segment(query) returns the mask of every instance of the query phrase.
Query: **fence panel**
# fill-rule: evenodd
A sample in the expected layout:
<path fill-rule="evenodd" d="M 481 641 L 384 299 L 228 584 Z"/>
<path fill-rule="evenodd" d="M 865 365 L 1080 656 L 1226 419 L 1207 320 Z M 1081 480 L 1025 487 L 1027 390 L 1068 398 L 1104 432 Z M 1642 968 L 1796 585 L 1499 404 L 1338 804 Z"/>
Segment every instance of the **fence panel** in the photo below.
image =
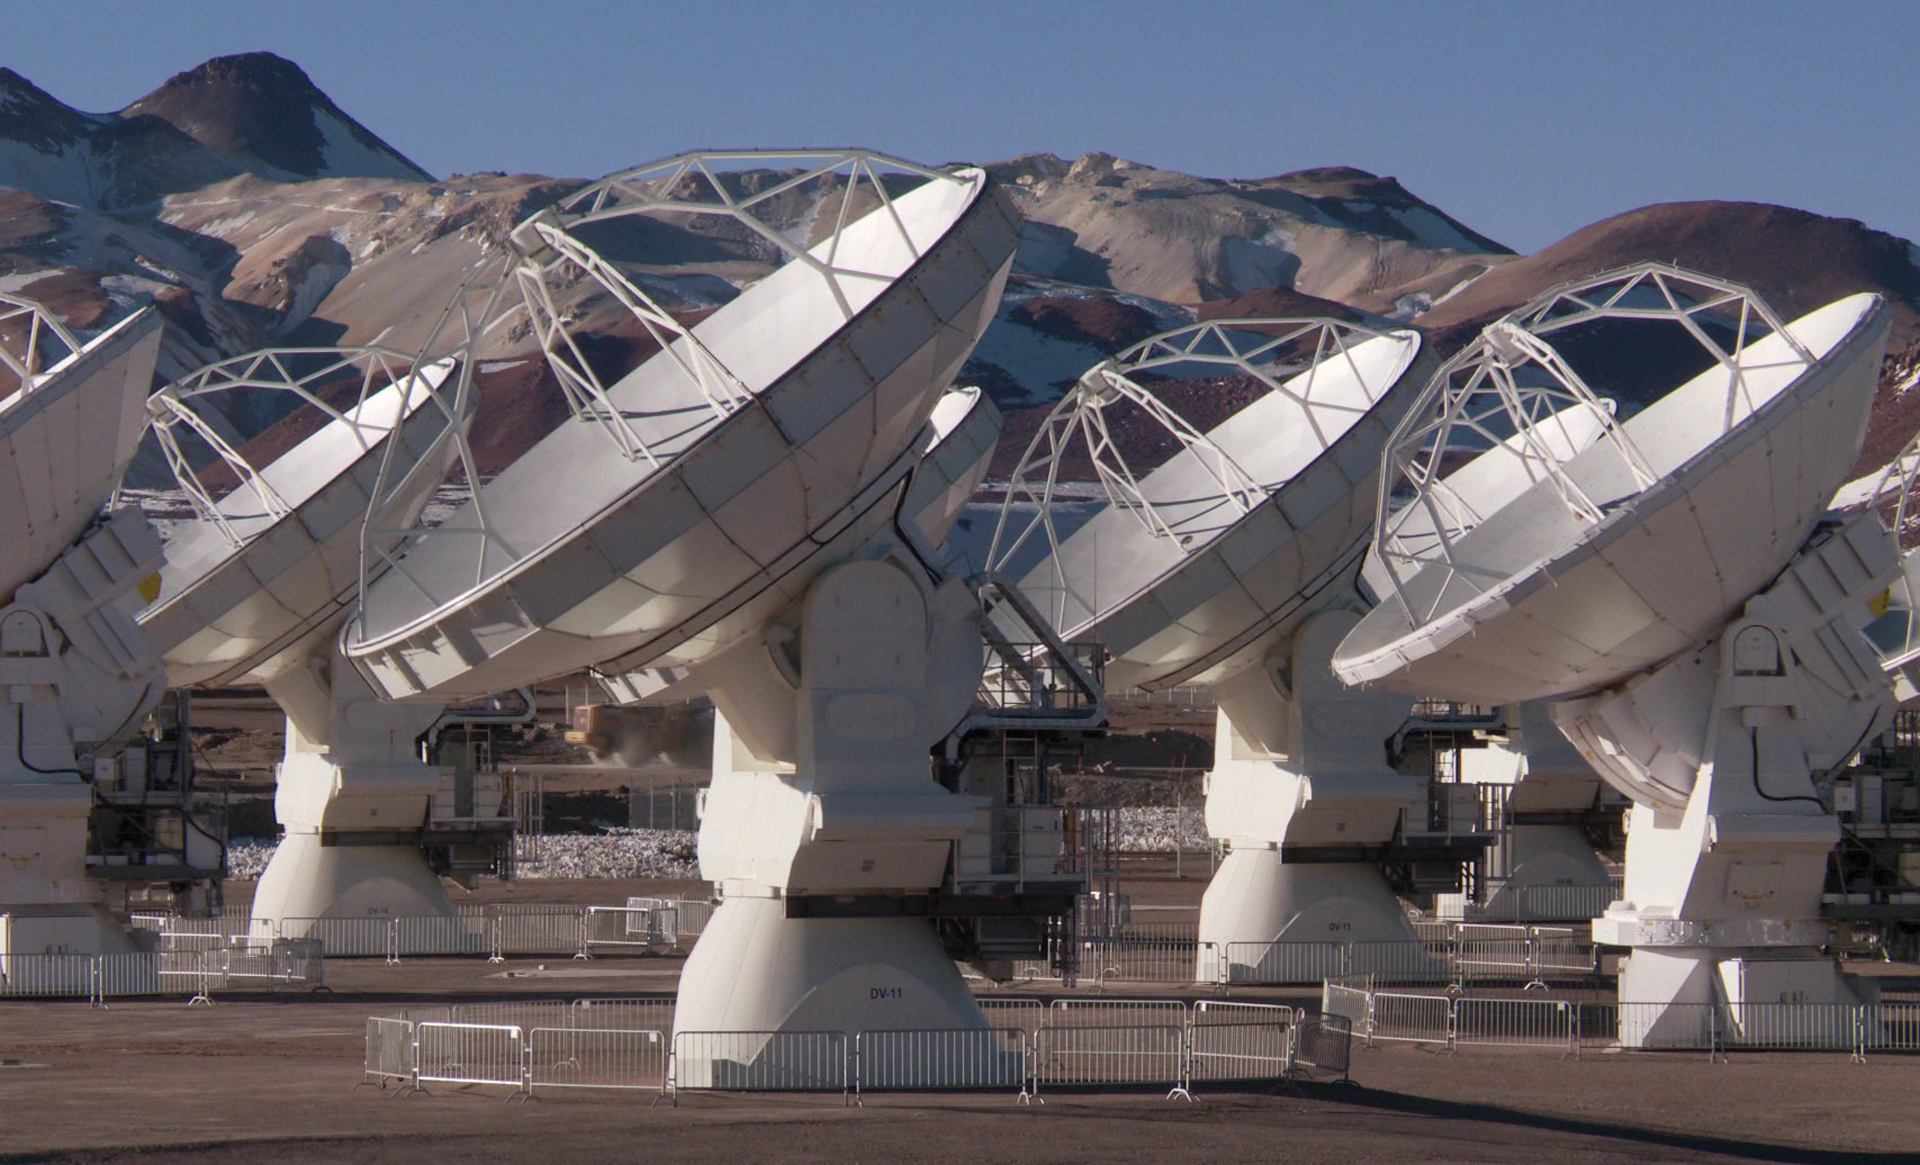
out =
<path fill-rule="evenodd" d="M 1563 1001 L 1532 999 L 1499 999 L 1474 997 L 1455 1000 L 1454 1039 L 1456 1044 L 1557 1047 L 1567 1052 L 1578 1051 L 1575 1006 Z"/>
<path fill-rule="evenodd" d="M 1285 1077 L 1291 1057 L 1294 1010 L 1288 1006 L 1200 1001 L 1194 1005 L 1189 1032 L 1189 1082 L 1275 1080 Z"/>
<path fill-rule="evenodd" d="M 1724 1007 L 1717 1018 L 1721 1047 L 1726 1048 L 1793 1050 L 1854 1050 L 1860 1032 L 1861 1010 L 1857 1005 L 1830 1003 L 1768 1003 L 1748 1002 Z"/>
<path fill-rule="evenodd" d="M 415 1081 L 422 1084 L 433 1082 L 470 1085 L 509 1085 L 518 1090 L 525 1087 L 526 1057 L 522 1029 L 512 1025 L 422 1022 L 415 1027 Z"/>
<path fill-rule="evenodd" d="M 1032 1072 L 1036 1093 L 1042 1084 L 1058 1087 L 1147 1085 L 1162 1086 L 1184 1093 L 1186 1089 L 1185 1025 L 1083 1026 L 1050 1025 L 1040 1030 L 1035 1041 Z"/>
<path fill-rule="evenodd" d="M 1124 937 L 1086 939 L 1082 941 L 1081 973 L 1099 982 L 1131 981 L 1135 982 L 1191 983 L 1196 981 L 1198 942 L 1188 939 L 1149 939 Z"/>
<path fill-rule="evenodd" d="M 648 1030 L 539 1027 L 529 1030 L 529 1093 L 541 1088 L 584 1088 L 664 1091 L 666 1085 L 669 1041 L 661 1030 Z"/>
<path fill-rule="evenodd" d="M 124 952 L 99 956 L 99 967 L 96 994 L 101 999 L 148 995 L 163 995 L 178 991 L 190 995 L 199 994 L 199 982 L 182 977 L 170 979 L 162 973 L 165 961 L 169 959 L 199 960 L 199 952 L 157 952 Z"/>
<path fill-rule="evenodd" d="M 691 940 L 702 934 L 711 917 L 715 907 L 711 901 L 680 898 L 674 902 L 677 922 L 677 934 L 680 945 L 684 948 L 691 947 Z"/>
<path fill-rule="evenodd" d="M 414 1053 L 414 1023 L 404 1018 L 369 1017 L 366 1027 L 363 1083 L 377 1083 L 384 1087 L 389 1079 L 411 1082 L 415 1070 Z"/>
<path fill-rule="evenodd" d="M 259 941 L 265 942 L 274 937 L 315 939 L 321 942 L 325 956 L 331 958 L 354 957 L 389 957 L 393 950 L 393 919 L 388 917 L 330 918 L 284 917 L 271 924 L 266 919 L 255 922 L 256 932 L 270 931 L 261 935 Z"/>
<path fill-rule="evenodd" d="M 1711 1004 L 1679 1004 L 1656 1002 L 1621 1001 L 1616 1006 L 1617 1021 L 1616 1032 L 1620 1045 L 1625 1048 L 1657 1048 L 1711 1050 L 1716 1044 L 1716 1006 Z"/>
<path fill-rule="evenodd" d="M 1366 1035 L 1369 1043 L 1380 1041 L 1397 1041 L 1447 1044 L 1450 1040 L 1452 1015 L 1450 998 L 1445 997 L 1379 992 L 1372 992 L 1370 1021 Z"/>
<path fill-rule="evenodd" d="M 1862 1053 L 1869 1051 L 1911 1053 L 1920 1052 L 1920 1002 L 1904 1001 L 1882 1001 L 1863 1008 L 1861 1019 Z"/>
<path fill-rule="evenodd" d="M 838 1031 L 750 1032 L 680 1031 L 673 1035 L 670 1087 L 675 1090 L 790 1091 L 848 1091 L 850 1086 L 849 1049 L 846 1034 Z"/>
<path fill-rule="evenodd" d="M 1350 1067 L 1353 1023 L 1344 1017 L 1335 1015 L 1302 1016 L 1296 1021 L 1292 1044 L 1291 1075 L 1297 1078 L 1317 1080 L 1344 1080 L 1348 1078 Z"/>
<path fill-rule="evenodd" d="M 677 1001 L 669 997 L 631 997 L 600 999 L 577 999 L 571 1005 L 573 1013 L 568 1025 L 554 1024 L 549 1026 L 570 1026 L 583 1029 L 612 1029 L 673 1031 Z"/>
<path fill-rule="evenodd" d="M 1426 941 L 1416 939 L 1347 943 L 1345 974 L 1370 974 L 1377 983 L 1419 984 L 1444 983 L 1451 981 L 1453 951 L 1445 941 Z"/>
<path fill-rule="evenodd" d="M 497 906 L 491 920 L 491 954 L 495 956 L 552 954 L 571 955 L 581 953 L 584 936 L 584 911 L 574 907 L 516 906 Z"/>
<path fill-rule="evenodd" d="M 662 952 L 673 948 L 677 935 L 677 910 L 670 905 L 654 900 L 652 905 L 626 907 L 588 906 L 584 922 L 582 950 L 590 953 L 596 948 Z"/>
<path fill-rule="evenodd" d="M 479 954 L 487 951 L 487 929 L 485 919 L 466 915 L 450 916 L 402 916 L 391 919 L 393 931 L 389 953 L 392 957 Z"/>
<path fill-rule="evenodd" d="M 529 1000 L 455 1004 L 447 1008 L 446 1022 L 461 1024 L 518 1027 L 524 1032 L 536 1027 L 564 1028 L 569 1026 L 573 1010 L 568 1002 L 555 1000 Z"/>
<path fill-rule="evenodd" d="M 1019 1028 L 984 1029 L 868 1030 L 856 1036 L 856 1091 L 1025 1088 L 1029 1048 L 1027 1034 Z"/>
<path fill-rule="evenodd" d="M 0 955 L 0 997 L 82 998 L 93 998 L 97 966 L 95 956 L 89 954 L 34 953 Z"/>
<path fill-rule="evenodd" d="M 1270 985 L 1317 982 L 1348 973 L 1346 944 L 1334 942 L 1279 942 L 1275 943 L 1233 942 L 1225 946 L 1226 975 L 1223 981 L 1218 974 L 1206 978 L 1210 982 L 1222 981 L 1236 985 Z"/>
<path fill-rule="evenodd" d="M 1047 1026 L 1123 1026 L 1132 1027 L 1174 1025 L 1185 1028 L 1189 1019 L 1189 1009 L 1184 1002 L 1177 1000 L 1108 999 L 1100 998 L 1063 998 L 1053 1000 L 1048 1009 Z"/>

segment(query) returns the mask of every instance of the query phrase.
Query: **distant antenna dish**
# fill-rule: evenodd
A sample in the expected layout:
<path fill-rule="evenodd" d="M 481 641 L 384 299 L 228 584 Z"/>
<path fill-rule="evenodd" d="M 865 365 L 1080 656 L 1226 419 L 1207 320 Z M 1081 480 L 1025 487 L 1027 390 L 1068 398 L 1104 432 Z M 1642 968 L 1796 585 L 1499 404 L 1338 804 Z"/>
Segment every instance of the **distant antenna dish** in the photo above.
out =
<path fill-rule="evenodd" d="M 473 411 L 474 347 L 497 319 L 504 271 L 482 265 L 432 327 L 424 356 L 375 347 L 269 349 L 214 363 L 159 390 L 148 403 L 151 436 L 193 516 L 175 525 L 158 593 L 139 618 L 165 656 L 171 681 L 184 687 L 263 683 L 288 717 L 287 751 L 277 779 L 276 812 L 286 833 L 253 898 L 254 925 L 279 937 L 301 937 L 318 919 L 379 914 L 453 917 L 453 907 L 422 851 L 432 832 L 429 803 L 445 774 L 420 762 L 414 742 L 438 717 L 441 708 L 383 704 L 336 657 L 335 635 L 360 592 L 363 545 L 385 546 L 375 531 L 412 525 L 455 464 L 477 479 L 464 439 Z M 452 929 L 429 940 L 428 949 L 459 949 L 459 936 Z"/>
<path fill-rule="evenodd" d="M 1340 647 L 1332 665 L 1343 680 L 1478 702 L 1555 698 L 1554 719 L 1605 778 L 1633 798 L 1626 891 L 1595 926 L 1595 938 L 1636 948 L 1621 978 L 1622 999 L 1650 1004 L 1644 1030 L 1622 1028 L 1623 1043 L 1671 1043 L 1690 1020 L 1657 1004 L 1776 998 L 1775 986 L 1833 1002 L 1851 997 L 1831 963 L 1812 955 L 1827 933 L 1818 918 L 1825 859 L 1839 832 L 1812 792 L 1809 769 L 1843 762 L 1887 715 L 1891 697 L 1863 631 L 1894 570 L 1897 550 L 1874 514 L 1823 526 L 1826 505 L 1857 455 L 1874 394 L 1889 317 L 1876 295 L 1851 295 L 1785 324 L 1749 290 L 1717 279 L 1649 263 L 1555 290 L 1496 324 L 1448 363 L 1398 428 L 1388 448 L 1376 545 L 1391 591 Z M 1644 353 L 1666 353 L 1680 383 L 1622 422 L 1600 405 L 1607 378 L 1645 372 Z M 1553 419 L 1586 408 L 1603 432 L 1571 456 L 1548 440 Z M 1494 498 L 1465 487 L 1457 465 L 1492 458 L 1470 481 L 1492 485 Z"/>
<path fill-rule="evenodd" d="M 0 835 L 30 841 L 11 846 L 0 911 L 0 975 L 8 974 L 7 958 L 62 952 L 80 954 L 132 951 L 132 941 L 105 909 L 107 878 L 200 884 L 221 865 L 218 842 L 192 829 L 184 793 L 155 790 L 120 747 L 159 701 L 165 686 L 158 659 L 122 608 L 132 592 L 148 586 L 160 562 L 161 542 L 136 511 L 101 513 L 121 472 L 132 457 L 163 331 L 160 316 L 144 309 L 83 341 L 34 300 L 0 294 L 0 447 L 7 484 L 0 496 L 0 677 L 6 700 L 0 711 Z M 131 853 L 89 822 L 98 802 L 115 809 L 114 823 L 157 829 L 163 810 L 182 835 L 176 848 L 155 843 Z M 57 992 L 85 992 L 86 984 L 47 982 Z"/>
<path fill-rule="evenodd" d="M 397 698 L 473 695 L 598 666 L 623 696 L 707 689 L 716 702 L 715 782 L 702 801 L 701 870 L 723 888 L 723 902 L 690 958 L 675 1019 L 680 1028 L 741 1033 L 985 1025 L 927 919 L 901 916 L 942 882 L 954 844 L 973 825 L 977 804 L 933 782 L 928 755 L 969 709 L 980 677 L 982 644 L 974 594 L 922 555 L 908 519 L 952 508 L 950 488 L 903 494 L 914 465 L 930 458 L 953 487 L 991 447 L 967 417 L 992 415 L 984 399 L 936 407 L 995 312 L 1019 236 L 1016 216 L 980 169 L 938 170 L 857 151 L 688 154 L 598 181 L 515 229 L 519 277 L 538 339 L 574 413 L 438 528 L 415 534 L 389 555 L 394 568 L 366 586 L 344 647 L 377 692 Z M 692 324 L 667 309 L 668 279 L 648 247 L 742 238 L 787 261 Z M 655 351 L 616 379 L 599 366 L 568 296 L 583 284 L 614 300 Z M 610 257 L 626 239 L 629 263 Z"/>
<path fill-rule="evenodd" d="M 1277 942 L 1412 940 L 1412 928 L 1378 870 L 1406 809 L 1424 796 L 1424 781 L 1387 768 L 1385 742 L 1405 718 L 1411 701 L 1343 690 L 1327 675 L 1325 656 L 1367 604 L 1356 586 L 1372 515 L 1380 449 L 1432 367 L 1416 332 L 1308 319 L 1214 321 L 1157 336 L 1088 371 L 1042 424 L 1010 480 L 989 561 L 1016 576 L 1070 638 L 1091 637 L 1108 645 L 1108 681 L 1116 687 L 1209 683 L 1221 707 L 1207 805 L 1208 833 L 1231 847 L 1202 904 L 1200 980 L 1260 978 Z M 1187 380 L 1195 411 L 1211 415 L 1204 431 L 1169 405 L 1174 380 Z M 1159 465 L 1138 466 L 1130 449 L 1172 449 Z"/>

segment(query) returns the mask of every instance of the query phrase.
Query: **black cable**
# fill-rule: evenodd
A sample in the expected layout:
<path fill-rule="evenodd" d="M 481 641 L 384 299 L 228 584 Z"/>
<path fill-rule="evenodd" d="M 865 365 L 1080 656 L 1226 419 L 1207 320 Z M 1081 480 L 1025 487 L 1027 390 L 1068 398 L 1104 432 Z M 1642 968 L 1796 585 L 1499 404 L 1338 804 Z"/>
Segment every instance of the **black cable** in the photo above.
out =
<path fill-rule="evenodd" d="M 1817 796 L 1804 794 L 1780 796 L 1769 794 L 1762 786 L 1760 780 L 1760 763 L 1758 737 L 1758 725 L 1749 728 L 1752 752 L 1752 781 L 1755 793 L 1763 799 L 1774 803 L 1799 802 L 1809 802 L 1820 808 L 1823 813 L 1828 812 L 1825 803 Z"/>
<path fill-rule="evenodd" d="M 58 768 L 44 769 L 36 766 L 26 759 L 24 751 L 24 704 L 16 705 L 16 752 L 19 763 L 28 770 L 34 773 L 44 775 L 72 775 L 91 785 L 92 781 L 91 774 L 77 768 Z"/>

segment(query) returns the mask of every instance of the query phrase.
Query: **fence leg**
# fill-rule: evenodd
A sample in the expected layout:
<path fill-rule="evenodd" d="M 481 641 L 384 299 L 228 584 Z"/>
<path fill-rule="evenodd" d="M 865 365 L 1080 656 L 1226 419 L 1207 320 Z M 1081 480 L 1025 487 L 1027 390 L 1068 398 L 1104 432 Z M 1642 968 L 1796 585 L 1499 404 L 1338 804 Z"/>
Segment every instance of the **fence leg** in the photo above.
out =
<path fill-rule="evenodd" d="M 1447 1026 L 1445 1050 L 1450 1055 L 1457 1052 L 1458 1017 L 1460 999 L 1456 997 L 1449 997 L 1447 1001 Z"/>
<path fill-rule="evenodd" d="M 399 937 L 398 932 L 399 920 L 395 918 L 389 920 L 387 941 L 386 964 L 395 966 L 401 962 L 399 947 Z"/>
<path fill-rule="evenodd" d="M 499 963 L 504 962 L 501 916 L 490 910 L 486 921 L 489 939 L 489 963 Z"/>
<path fill-rule="evenodd" d="M 584 908 L 580 911 L 579 942 L 578 948 L 572 957 L 575 961 L 587 961 L 591 959 L 588 947 L 589 943 L 590 913 Z"/>
<path fill-rule="evenodd" d="M 1867 1048 L 1867 1030 L 1866 1005 L 1862 1005 L 1854 1007 L 1854 1042 L 1852 1061 L 1858 1063 L 1865 1063 Z"/>

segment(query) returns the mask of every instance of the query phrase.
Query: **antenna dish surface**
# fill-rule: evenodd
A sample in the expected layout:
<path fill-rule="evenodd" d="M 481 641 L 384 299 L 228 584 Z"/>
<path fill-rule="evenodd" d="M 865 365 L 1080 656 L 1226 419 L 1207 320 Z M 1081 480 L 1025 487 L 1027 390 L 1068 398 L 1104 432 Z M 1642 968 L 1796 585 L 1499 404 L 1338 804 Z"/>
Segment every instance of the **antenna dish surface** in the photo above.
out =
<path fill-rule="evenodd" d="M 989 559 L 994 569 L 1011 573 L 1067 639 L 1095 638 L 1109 650 L 1108 681 L 1114 689 L 1206 682 L 1234 669 L 1288 627 L 1318 593 L 1357 564 L 1371 520 L 1380 449 L 1420 382 L 1422 342 L 1414 330 L 1379 331 L 1327 319 L 1214 321 L 1155 337 L 1090 370 L 1044 421 L 1010 482 Z M 1250 378 L 1265 391 L 1202 434 L 1154 395 L 1154 378 L 1202 375 Z M 1143 412 L 1175 438 L 1179 451 L 1146 473 L 1130 469 L 1114 437 L 1116 405 Z M 1075 447 L 1090 451 L 1097 487 L 1060 482 L 1063 457 Z M 1078 527 L 1059 533 L 1076 509 L 1082 518 Z"/>
<path fill-rule="evenodd" d="M 82 343 L 40 304 L 16 296 L 0 295 L 0 436 L 0 544 L 10 549 L 0 560 L 0 596 L 9 596 L 70 547 L 95 519 L 135 451 L 142 428 L 142 403 L 149 388 L 162 332 L 161 317 L 144 309 Z"/>
<path fill-rule="evenodd" d="M 169 547 L 159 595 L 141 615 L 142 626 L 162 651 L 175 685 L 263 682 L 279 673 L 352 602 L 358 587 L 362 533 L 383 459 L 391 457 L 406 467 L 404 498 L 385 500 L 411 523 L 447 471 L 464 418 L 452 416 L 442 393 L 461 365 L 446 358 L 409 368 L 410 358 L 378 348 L 263 351 L 216 363 L 157 392 L 147 405 L 153 427 L 197 515 L 178 526 Z M 263 466 L 254 466 L 215 431 L 202 413 L 221 394 L 256 390 L 290 393 L 329 417 L 319 428 Z M 189 468 L 180 440 L 190 435 L 217 455 L 197 472 Z M 359 382 L 355 400 L 342 409 L 326 403 L 322 391 L 347 382 Z M 205 481 L 217 476 L 228 490 L 216 499 Z M 386 444 L 397 428 L 400 440 L 390 454 Z"/>
<path fill-rule="evenodd" d="M 1335 653 L 1334 670 L 1345 681 L 1491 704 L 1569 695 L 1616 684 L 1712 637 L 1803 545 L 1856 456 L 1877 384 L 1879 347 L 1889 319 L 1877 295 L 1851 295 L 1782 325 L 1745 288 L 1648 264 L 1554 291 L 1492 327 L 1439 372 L 1389 442 L 1374 553 L 1390 590 Z M 1577 326 L 1620 320 L 1658 321 L 1683 330 L 1705 349 L 1705 368 L 1620 424 L 1557 345 Z M 1571 409 L 1589 410 L 1584 425 L 1598 437 L 1564 438 Z M 1505 464 L 1483 470 L 1467 458 L 1501 457 Z"/>
<path fill-rule="evenodd" d="M 776 239 L 715 166 L 759 160 L 762 155 L 690 155 L 603 180 L 517 229 L 522 281 L 538 320 L 549 275 L 564 266 L 599 280 L 653 330 L 663 349 L 604 390 L 568 351 L 560 312 L 548 313 L 549 361 L 578 404 L 575 421 L 551 433 L 484 488 L 470 505 L 393 556 L 397 568 L 364 590 L 362 616 L 347 629 L 346 650 L 377 690 L 390 697 L 478 695 L 618 659 L 620 668 L 699 662 L 754 628 L 726 617 L 767 591 L 789 584 L 850 524 L 891 520 L 892 490 L 913 466 L 916 433 L 994 313 L 1018 237 L 1017 218 L 982 170 L 937 171 L 855 151 L 798 156 L 805 172 L 774 187 L 786 192 L 808 177 L 847 174 L 843 194 L 829 196 L 817 221 L 835 224 L 826 237 L 800 245 L 780 241 L 790 260 L 692 327 L 678 328 L 633 283 L 622 281 L 573 231 L 624 214 L 727 214 L 763 236 Z M 688 190 L 728 190 L 718 202 L 688 197 Z M 899 194 L 902 174 L 920 184 Z"/>

